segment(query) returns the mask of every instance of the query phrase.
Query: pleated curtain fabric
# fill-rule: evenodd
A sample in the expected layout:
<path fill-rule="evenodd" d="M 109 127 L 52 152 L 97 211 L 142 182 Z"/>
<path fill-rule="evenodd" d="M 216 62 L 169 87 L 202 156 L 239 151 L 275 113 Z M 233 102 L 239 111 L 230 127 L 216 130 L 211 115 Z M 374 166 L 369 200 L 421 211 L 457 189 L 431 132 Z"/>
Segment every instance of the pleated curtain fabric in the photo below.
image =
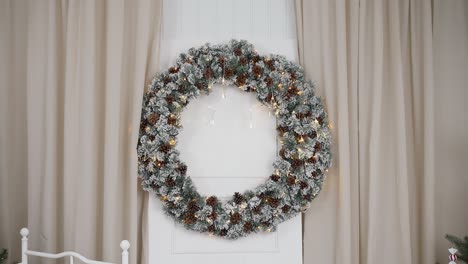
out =
<path fill-rule="evenodd" d="M 137 178 L 136 144 L 137 140 L 143 90 L 157 69 L 161 11 L 161 0 L 114 1 L 19 1 L 0 1 L 1 32 L 0 53 L 1 146 L 0 225 L 1 231 L 0 246 L 6 246 L 10 251 L 9 262 L 20 261 L 19 228 L 26 226 L 30 228 L 30 248 L 50 252 L 73 250 L 95 259 L 120 263 L 120 241 L 127 238 L 131 243 L 130 263 L 143 263 L 141 250 L 145 244 L 141 229 L 143 197 Z"/>
<path fill-rule="evenodd" d="M 334 164 L 323 190 L 304 218 L 304 263 L 347 263 L 351 264 L 392 263 L 435 263 L 434 212 L 434 94 L 432 46 L 432 10 L 431 1 L 407 0 L 390 1 L 376 0 L 325 1 L 319 0 L 296 0 L 296 9 L 300 63 L 304 66 L 309 77 L 317 81 L 319 91 L 325 98 L 332 125 L 334 141 Z"/>

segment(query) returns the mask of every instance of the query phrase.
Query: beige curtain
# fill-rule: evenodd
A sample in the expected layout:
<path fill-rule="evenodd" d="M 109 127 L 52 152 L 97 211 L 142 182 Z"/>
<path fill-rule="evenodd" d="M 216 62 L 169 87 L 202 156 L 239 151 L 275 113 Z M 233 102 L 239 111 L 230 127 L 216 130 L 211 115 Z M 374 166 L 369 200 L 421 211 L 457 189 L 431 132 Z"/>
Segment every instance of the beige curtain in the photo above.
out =
<path fill-rule="evenodd" d="M 307 1 L 296 0 L 296 7 L 300 62 L 304 67 L 309 77 L 317 81 L 320 92 L 325 98 L 333 128 L 335 166 L 330 172 L 323 191 L 305 216 L 304 227 L 304 263 L 348 263 L 352 264 L 391 263 L 435 263 L 434 212 L 434 98 L 432 46 L 432 10 L 431 1 L 413 0 L 386 1 L 382 0 L 335 0 L 331 1 L 319 0 Z"/>
<path fill-rule="evenodd" d="M 450 245 L 443 235 L 448 233 L 462 237 L 468 235 L 468 213 L 467 209 L 468 193 L 468 119 L 466 102 L 468 95 L 468 0 L 434 0 L 434 56 L 435 84 L 436 88 L 435 93 L 436 102 L 435 109 L 436 123 L 435 127 L 436 169 L 436 223 L 437 245 L 437 261 L 442 264 L 447 261 L 447 249 Z"/>
<path fill-rule="evenodd" d="M 145 0 L 131 1 L 118 0 L 114 1 L 1 1 L 0 83 L 1 164 L 0 207 L 0 247 L 8 247 L 11 253 L 10 262 L 20 261 L 18 230 L 25 225 L 30 228 L 30 246 L 34 249 L 55 252 L 75 250 L 89 257 L 118 263 L 120 258 L 119 242 L 125 238 L 131 241 L 131 263 L 136 263 L 142 247 L 141 226 L 142 200 L 136 173 L 136 146 L 143 89 L 156 70 L 161 12 L 161 0 Z"/>

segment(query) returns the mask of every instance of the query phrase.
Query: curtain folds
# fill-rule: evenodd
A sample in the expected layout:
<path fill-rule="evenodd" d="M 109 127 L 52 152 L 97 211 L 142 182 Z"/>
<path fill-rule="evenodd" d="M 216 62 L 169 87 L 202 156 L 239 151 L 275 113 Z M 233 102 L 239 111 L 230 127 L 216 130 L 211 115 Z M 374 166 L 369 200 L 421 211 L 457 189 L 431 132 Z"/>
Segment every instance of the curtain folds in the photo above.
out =
<path fill-rule="evenodd" d="M 434 263 L 434 125 L 434 98 L 432 44 L 432 7 L 430 1 L 372 1 L 368 0 L 342 1 L 306 1 L 296 0 L 296 8 L 300 62 L 304 67 L 309 77 L 317 81 L 319 91 L 325 98 L 333 128 L 335 166 L 331 171 L 322 193 L 305 216 L 304 227 L 304 263 Z"/>
<path fill-rule="evenodd" d="M 120 258 L 119 241 L 129 239 L 131 243 L 131 263 L 137 263 L 143 238 L 140 233 L 144 194 L 139 194 L 137 176 L 135 148 L 137 139 L 143 89 L 156 70 L 158 59 L 161 10 L 161 0 L 140 0 L 131 2 L 120 0 L 111 1 L 2 1 L 2 34 L 0 54 L 6 63 L 1 65 L 2 81 L 1 97 L 9 111 L 0 112 L 2 124 L 2 154 L 1 217 L 0 229 L 8 236 L 0 238 L 1 245 L 7 245 L 11 251 L 11 261 L 21 260 L 17 248 L 19 227 L 29 226 L 31 234 L 31 248 L 53 252 L 74 250 L 90 257 L 118 263 Z"/>

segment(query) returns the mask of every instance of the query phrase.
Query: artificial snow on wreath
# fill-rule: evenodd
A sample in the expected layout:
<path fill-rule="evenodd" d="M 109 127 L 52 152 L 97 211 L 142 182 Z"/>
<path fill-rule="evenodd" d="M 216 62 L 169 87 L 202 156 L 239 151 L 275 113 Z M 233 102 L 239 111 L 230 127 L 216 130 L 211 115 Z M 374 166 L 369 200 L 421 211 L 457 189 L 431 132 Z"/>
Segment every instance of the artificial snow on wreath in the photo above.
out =
<path fill-rule="evenodd" d="M 260 56 L 251 44 L 245 41 L 232 40 L 227 44 L 214 45 L 206 44 L 198 48 L 192 48 L 186 53 L 181 53 L 174 66 L 156 76 L 144 94 L 139 139 L 137 148 L 138 160 L 138 172 L 145 190 L 153 192 L 160 198 L 167 214 L 190 230 L 207 233 L 230 239 L 236 239 L 252 233 L 275 230 L 278 224 L 304 211 L 321 190 L 324 178 L 324 172 L 331 166 L 330 137 L 327 116 L 320 98 L 315 95 L 314 83 L 305 79 L 303 68 L 279 55 Z M 222 201 L 215 196 L 205 196 L 199 193 L 187 173 L 187 167 L 180 159 L 179 152 L 176 148 L 177 136 L 181 127 L 179 120 L 181 112 L 190 101 L 204 94 L 208 95 L 215 83 L 233 84 L 244 91 L 255 94 L 260 102 L 274 111 L 277 119 L 277 131 L 281 144 L 281 148 L 273 165 L 272 173 L 263 183 L 252 190 L 237 192 L 227 201 Z"/>

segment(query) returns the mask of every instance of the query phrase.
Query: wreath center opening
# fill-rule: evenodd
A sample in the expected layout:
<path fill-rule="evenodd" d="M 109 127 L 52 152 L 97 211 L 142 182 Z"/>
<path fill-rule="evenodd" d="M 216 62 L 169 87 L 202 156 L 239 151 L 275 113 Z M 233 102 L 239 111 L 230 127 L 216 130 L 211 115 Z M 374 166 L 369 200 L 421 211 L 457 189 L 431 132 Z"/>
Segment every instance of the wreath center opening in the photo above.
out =
<path fill-rule="evenodd" d="M 269 108 L 259 103 L 254 94 L 245 92 L 232 85 L 215 84 L 212 88 L 212 92 L 208 95 L 204 95 L 190 102 L 182 112 L 180 121 L 183 128 L 178 136 L 178 143 L 176 147 L 180 152 L 181 160 L 187 164 L 188 173 L 202 195 L 215 195 L 219 197 L 230 197 L 235 192 L 251 189 L 263 182 L 272 172 L 272 165 L 276 159 L 277 147 L 276 120 L 274 115 Z"/>

